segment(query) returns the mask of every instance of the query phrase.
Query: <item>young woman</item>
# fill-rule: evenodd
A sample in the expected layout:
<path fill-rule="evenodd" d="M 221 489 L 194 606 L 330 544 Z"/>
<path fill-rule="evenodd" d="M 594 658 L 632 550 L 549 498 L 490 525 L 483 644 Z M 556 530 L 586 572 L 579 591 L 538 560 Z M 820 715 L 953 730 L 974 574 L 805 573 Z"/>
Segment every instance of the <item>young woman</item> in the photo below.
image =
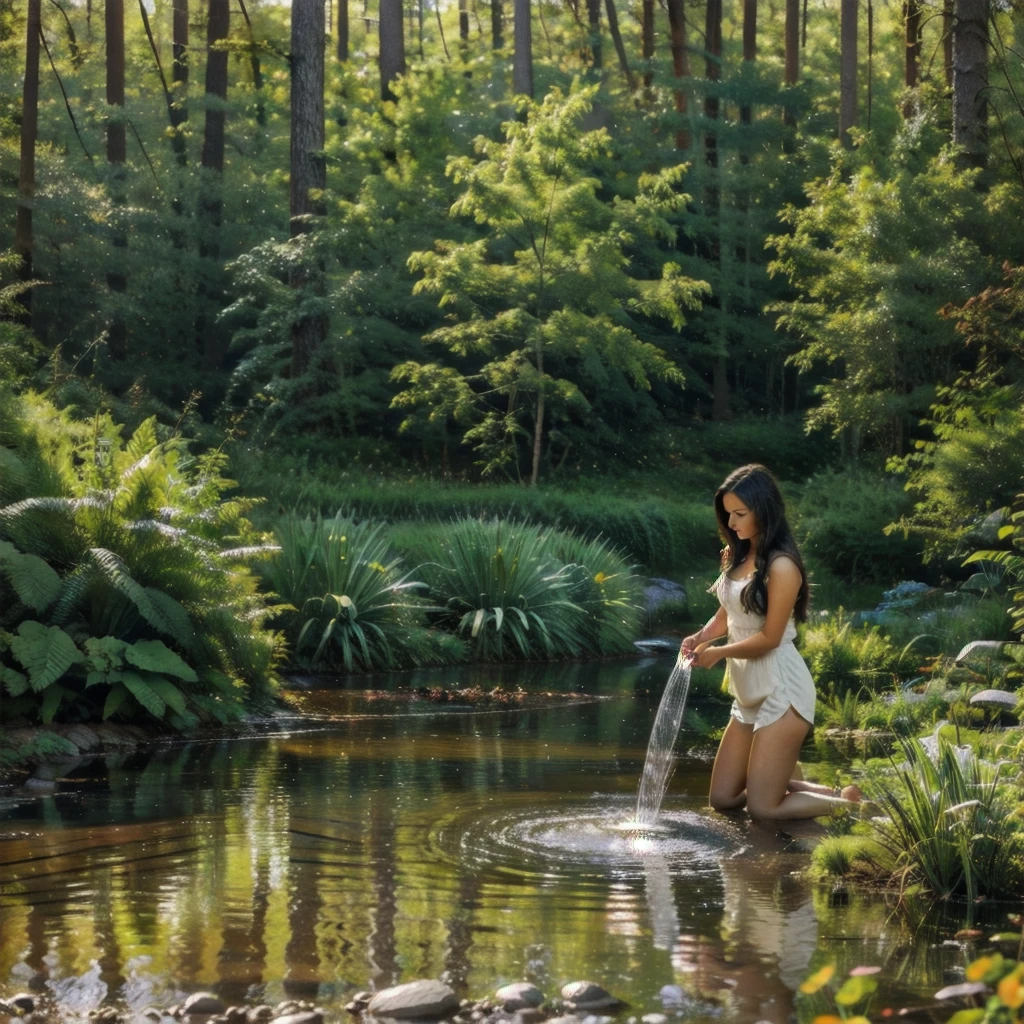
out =
<path fill-rule="evenodd" d="M 799 750 L 815 718 L 815 690 L 809 670 L 795 647 L 796 621 L 806 621 L 809 594 L 806 573 L 785 515 L 784 501 L 773 477 L 763 465 L 751 464 L 735 470 L 715 493 L 714 505 L 725 547 L 722 559 L 723 570 L 712 588 L 722 606 L 699 632 L 683 639 L 680 651 L 693 659 L 694 667 L 711 668 L 725 657 L 734 705 L 713 766 L 709 804 L 718 811 L 746 806 L 752 816 L 763 819 L 809 818 L 826 815 L 861 798 L 855 785 L 839 791 L 795 778 Z M 711 641 L 727 636 L 725 645 L 711 646 Z"/>

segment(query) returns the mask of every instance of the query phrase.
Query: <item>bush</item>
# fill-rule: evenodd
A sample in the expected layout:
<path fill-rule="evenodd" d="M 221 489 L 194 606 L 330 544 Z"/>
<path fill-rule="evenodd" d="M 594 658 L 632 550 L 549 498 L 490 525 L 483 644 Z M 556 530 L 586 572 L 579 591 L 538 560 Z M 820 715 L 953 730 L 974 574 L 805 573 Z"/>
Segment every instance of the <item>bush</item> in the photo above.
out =
<path fill-rule="evenodd" d="M 850 690 L 857 691 L 864 687 L 874 691 L 895 684 L 899 667 L 899 651 L 877 626 L 855 629 L 841 609 L 838 613 L 804 628 L 801 649 L 820 693 L 824 696 L 844 697 Z"/>
<path fill-rule="evenodd" d="M 921 571 L 921 542 L 897 532 L 887 536 L 883 529 L 910 510 L 912 501 L 896 480 L 855 469 L 827 470 L 812 477 L 804 487 L 794 510 L 793 525 L 802 552 L 835 575 L 849 581 L 875 581 L 885 583 L 899 579 L 912 578 Z"/>
<path fill-rule="evenodd" d="M 451 637 L 445 640 L 426 628 L 426 602 L 415 595 L 426 585 L 412 580 L 384 537 L 384 524 L 370 520 L 358 521 L 341 513 L 330 519 L 288 516 L 279 521 L 274 532 L 281 551 L 261 569 L 270 587 L 285 604 L 276 612 L 290 641 L 296 662 L 303 666 L 338 666 L 349 672 L 384 670 L 461 660 L 465 648 Z"/>
<path fill-rule="evenodd" d="M 266 613 L 249 561 L 267 552 L 247 518 L 250 504 L 222 498 L 233 483 L 222 476 L 227 458 L 218 451 L 192 459 L 180 438 L 158 442 L 154 420 L 146 420 L 125 443 L 119 426 L 105 415 L 82 424 L 38 396 L 0 396 L 0 637 L 0 677 L 11 699 L 4 702 L 5 720 L 20 716 L 41 721 L 150 717 L 187 730 L 204 718 L 226 722 L 274 694 L 280 639 L 263 625 Z"/>

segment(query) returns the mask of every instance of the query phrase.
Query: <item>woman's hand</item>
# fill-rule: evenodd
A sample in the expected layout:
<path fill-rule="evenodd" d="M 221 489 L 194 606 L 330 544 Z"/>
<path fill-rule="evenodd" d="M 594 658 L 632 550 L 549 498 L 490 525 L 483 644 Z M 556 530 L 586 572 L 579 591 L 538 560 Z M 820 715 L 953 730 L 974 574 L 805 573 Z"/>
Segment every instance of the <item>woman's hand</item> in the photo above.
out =
<path fill-rule="evenodd" d="M 688 658 L 693 655 L 694 651 L 700 642 L 701 632 L 684 637 L 680 646 L 680 652 L 684 658 Z"/>
<path fill-rule="evenodd" d="M 696 667 L 709 669 L 715 666 L 724 656 L 724 645 L 718 646 L 711 646 L 712 642 L 709 641 L 698 646 L 692 656 L 692 665 Z"/>

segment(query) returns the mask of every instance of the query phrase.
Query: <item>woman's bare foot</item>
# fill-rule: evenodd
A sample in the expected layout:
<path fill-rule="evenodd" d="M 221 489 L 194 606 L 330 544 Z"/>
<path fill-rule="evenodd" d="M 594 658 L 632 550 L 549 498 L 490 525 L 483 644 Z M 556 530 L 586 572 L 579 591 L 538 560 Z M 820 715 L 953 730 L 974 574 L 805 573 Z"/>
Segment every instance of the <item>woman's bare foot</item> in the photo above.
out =
<path fill-rule="evenodd" d="M 849 784 L 841 789 L 840 796 L 844 799 L 853 802 L 860 802 L 863 796 L 862 792 L 858 786 L 854 784 Z"/>

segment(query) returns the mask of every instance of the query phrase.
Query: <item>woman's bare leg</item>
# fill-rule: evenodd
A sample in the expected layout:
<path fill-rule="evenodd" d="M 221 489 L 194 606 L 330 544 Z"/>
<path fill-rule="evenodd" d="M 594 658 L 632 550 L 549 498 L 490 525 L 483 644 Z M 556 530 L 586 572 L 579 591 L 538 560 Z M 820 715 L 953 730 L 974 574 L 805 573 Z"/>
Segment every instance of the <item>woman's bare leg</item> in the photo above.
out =
<path fill-rule="evenodd" d="M 836 797 L 837 793 L 835 788 L 822 784 L 812 783 L 802 779 L 793 779 L 789 780 L 788 791 L 792 793 L 799 792 L 816 793 L 823 796 Z M 849 802 L 859 802 L 862 798 L 862 793 L 859 787 L 854 784 L 849 784 L 841 789 L 838 795 Z"/>
<path fill-rule="evenodd" d="M 811 726 L 791 708 L 779 720 L 758 730 L 752 737 L 747 773 L 747 808 L 754 818 L 777 820 L 808 818 L 829 815 L 838 807 L 850 805 L 848 801 L 805 789 L 789 792 L 789 786 L 802 743 Z"/>
<path fill-rule="evenodd" d="M 747 769 L 753 736 L 753 728 L 731 717 L 722 738 L 713 766 L 709 798 L 710 806 L 716 810 L 726 810 L 742 807 L 746 801 Z"/>

